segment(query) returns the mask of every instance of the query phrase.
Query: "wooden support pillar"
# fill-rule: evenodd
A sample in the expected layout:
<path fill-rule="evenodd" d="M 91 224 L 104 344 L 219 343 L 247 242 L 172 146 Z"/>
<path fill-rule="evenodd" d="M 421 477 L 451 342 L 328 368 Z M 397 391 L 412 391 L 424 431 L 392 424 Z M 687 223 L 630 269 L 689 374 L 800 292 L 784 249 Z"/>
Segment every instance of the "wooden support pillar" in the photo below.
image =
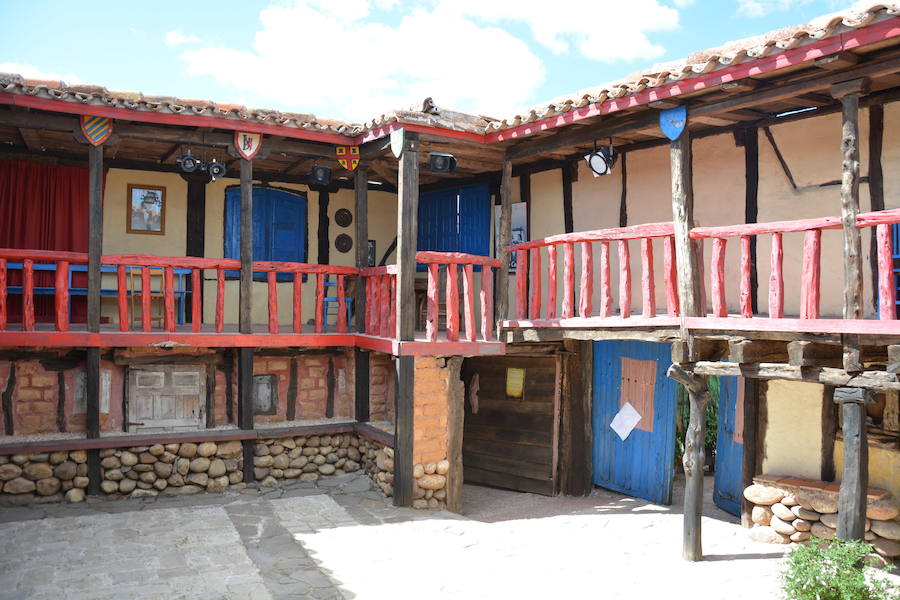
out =
<path fill-rule="evenodd" d="M 752 484 L 753 479 L 758 473 L 757 457 L 758 431 L 759 380 L 751 378 L 743 378 L 743 403 L 742 490 Z M 747 529 L 753 526 L 751 515 L 754 504 L 742 496 L 741 501 L 741 525 Z"/>
<path fill-rule="evenodd" d="M 252 304 L 251 300 L 253 279 L 253 261 L 252 250 L 253 246 L 252 175 L 252 161 L 240 158 L 240 259 L 241 263 L 239 303 L 239 330 L 241 334 L 252 334 Z M 253 400 L 253 348 L 241 346 L 238 350 L 238 425 L 241 429 L 250 430 L 254 429 Z M 255 480 L 253 470 L 253 440 L 244 440 L 243 445 L 243 471 L 245 483 L 251 483 Z"/>
<path fill-rule="evenodd" d="M 367 214 L 368 204 L 368 174 L 366 166 L 360 165 L 354 173 L 355 202 L 356 264 L 358 268 L 368 267 L 368 218 Z M 357 421 L 364 422 L 370 419 L 370 354 L 359 348 L 354 348 L 355 368 L 355 417 Z M 355 328 L 357 332 L 365 332 L 366 296 L 365 286 L 363 278 L 359 277 L 356 284 L 354 308 L 355 312 Z"/>
<path fill-rule="evenodd" d="M 859 182 L 860 178 L 858 121 L 859 117 L 859 98 L 867 92 L 869 82 L 864 78 L 833 85 L 830 90 L 833 97 L 840 100 L 842 105 L 842 132 L 841 145 L 842 165 L 841 210 L 843 234 L 844 286 L 843 319 L 861 319 L 863 315 L 863 272 L 861 242 L 861 232 L 856 226 L 856 219 L 859 212 Z M 851 372 L 862 371 L 862 364 L 858 340 L 854 338 L 846 341 L 844 345 L 843 358 L 844 369 Z"/>
<path fill-rule="evenodd" d="M 182 174 L 182 178 L 188 183 L 187 201 L 186 256 L 197 257 L 205 257 L 206 186 L 210 178 L 204 173 L 199 175 L 195 172 L 191 174 Z M 188 278 L 188 286 L 192 295 L 196 294 L 200 296 L 201 316 L 202 314 L 202 299 L 203 295 L 202 273 L 199 287 L 195 290 L 193 281 Z M 186 318 L 193 323 L 194 316 L 191 311 L 187 311 Z"/>
<path fill-rule="evenodd" d="M 865 403 L 872 401 L 871 391 L 858 388 L 837 388 L 834 394 L 834 401 L 840 405 L 843 413 L 843 473 L 840 487 L 837 532 L 837 538 L 848 540 L 853 539 L 864 540 L 866 516 L 866 502 L 868 483 L 868 451 Z"/>
<path fill-rule="evenodd" d="M 500 196 L 501 210 L 499 224 L 497 256 L 501 262 L 501 267 L 496 270 L 495 296 L 496 320 L 498 324 L 500 320 L 509 318 L 509 295 L 508 291 L 509 271 L 508 253 L 506 249 L 509 245 L 511 240 L 511 206 L 512 184 L 512 162 L 504 159 L 502 170 L 500 189 Z"/>
<path fill-rule="evenodd" d="M 701 316 L 700 279 L 696 245 L 690 242 L 689 233 L 694 226 L 693 212 L 692 149 L 690 132 L 686 129 L 677 139 L 672 141 L 670 153 L 672 186 L 672 204 L 676 258 L 678 269 L 678 283 L 681 312 L 682 316 Z"/>
<path fill-rule="evenodd" d="M 683 463 L 685 475 L 685 490 L 683 536 L 683 558 L 692 561 L 702 560 L 701 519 L 703 500 L 703 484 L 705 456 L 706 409 L 710 398 L 706 377 L 698 376 L 678 365 L 673 364 L 669 369 L 667 375 L 683 385 L 689 394 L 690 404 L 689 422 L 685 436 Z"/>
<path fill-rule="evenodd" d="M 103 231 L 103 146 L 89 146 L 89 207 L 88 278 L 87 303 L 87 330 L 92 333 L 100 332 L 100 324 L 102 235 Z M 86 350 L 85 395 L 86 412 L 85 417 L 86 437 L 90 439 L 100 438 L 100 395 L 101 391 L 100 348 L 91 347 Z M 99 494 L 101 478 L 99 450 L 89 450 L 88 459 L 89 494 Z"/>
<path fill-rule="evenodd" d="M 418 135 L 405 131 L 399 168 L 397 252 L 396 337 L 399 341 L 413 340 L 415 324 L 414 280 L 416 265 L 417 235 L 417 217 L 419 186 L 418 157 L 419 143 Z M 399 507 L 412 505 L 414 421 L 413 409 L 414 395 L 414 356 L 402 356 L 397 358 L 396 416 L 394 486 L 394 504 Z"/>
<path fill-rule="evenodd" d="M 672 205 L 678 274 L 679 297 L 682 316 L 701 316 L 702 304 L 699 266 L 696 248 L 690 239 L 689 234 L 694 225 L 693 214 L 692 151 L 690 131 L 685 129 L 678 138 L 672 141 L 670 150 L 672 189 Z M 702 559 L 701 520 L 704 481 L 706 412 L 709 397 L 705 378 L 687 372 L 677 365 L 672 365 L 668 375 L 687 387 L 690 403 L 690 416 L 685 438 L 685 449 L 683 457 L 685 476 L 684 524 L 683 537 L 683 556 L 686 560 L 697 561 Z M 691 339 L 682 328 L 682 336 L 690 348 Z"/>

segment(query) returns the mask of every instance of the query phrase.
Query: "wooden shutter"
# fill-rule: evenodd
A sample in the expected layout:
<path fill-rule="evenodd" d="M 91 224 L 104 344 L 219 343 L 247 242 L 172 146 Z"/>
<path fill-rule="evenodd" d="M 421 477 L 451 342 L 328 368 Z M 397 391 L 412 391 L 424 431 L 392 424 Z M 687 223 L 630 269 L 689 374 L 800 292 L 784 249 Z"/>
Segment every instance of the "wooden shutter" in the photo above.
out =
<path fill-rule="evenodd" d="M 205 405 L 206 371 L 203 366 L 183 365 L 171 366 L 170 365 L 133 367 L 129 369 L 128 388 L 128 403 L 130 428 L 135 431 L 158 431 L 201 428 L 205 421 L 204 409 Z"/>

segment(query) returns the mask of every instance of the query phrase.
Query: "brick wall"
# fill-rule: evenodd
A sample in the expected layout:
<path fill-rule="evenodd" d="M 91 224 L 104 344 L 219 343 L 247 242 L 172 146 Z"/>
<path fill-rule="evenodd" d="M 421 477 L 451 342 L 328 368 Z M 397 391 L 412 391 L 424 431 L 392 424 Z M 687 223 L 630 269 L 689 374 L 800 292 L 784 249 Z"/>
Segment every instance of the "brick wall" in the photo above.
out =
<path fill-rule="evenodd" d="M 372 352 L 370 356 L 370 421 L 385 421 L 395 424 L 395 397 L 396 373 L 394 359 L 390 355 Z"/>
<path fill-rule="evenodd" d="M 413 462 L 425 464 L 441 461 L 447 457 L 448 439 L 448 429 L 449 371 L 444 358 L 426 357 L 415 357 L 414 403 L 414 433 Z"/>

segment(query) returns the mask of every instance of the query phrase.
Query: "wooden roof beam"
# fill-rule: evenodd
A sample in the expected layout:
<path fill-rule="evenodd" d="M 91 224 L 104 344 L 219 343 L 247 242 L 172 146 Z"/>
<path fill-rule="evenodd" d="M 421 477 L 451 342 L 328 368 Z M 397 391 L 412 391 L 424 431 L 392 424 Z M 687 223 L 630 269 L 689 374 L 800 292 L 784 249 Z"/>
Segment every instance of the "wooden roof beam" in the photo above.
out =
<path fill-rule="evenodd" d="M 827 70 L 839 70 L 855 66 L 860 62 L 860 57 L 850 52 L 844 51 L 818 58 L 814 62 L 816 67 Z"/>
<path fill-rule="evenodd" d="M 17 130 L 28 150 L 38 152 L 43 150 L 43 145 L 40 138 L 39 131 L 31 128 L 19 127 Z"/>

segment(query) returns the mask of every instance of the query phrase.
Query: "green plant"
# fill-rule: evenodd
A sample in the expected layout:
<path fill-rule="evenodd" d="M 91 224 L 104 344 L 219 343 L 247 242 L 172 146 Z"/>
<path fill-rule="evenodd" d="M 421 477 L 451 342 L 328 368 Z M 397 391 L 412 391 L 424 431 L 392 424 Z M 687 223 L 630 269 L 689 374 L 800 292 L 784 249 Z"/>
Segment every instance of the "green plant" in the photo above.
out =
<path fill-rule="evenodd" d="M 836 539 L 830 542 L 812 538 L 808 545 L 798 545 L 787 555 L 785 567 L 781 573 L 782 589 L 787 600 L 900 600 L 900 589 L 883 574 L 887 569 L 876 568 L 870 556 L 874 551 L 871 545 L 861 541 L 848 541 Z"/>

